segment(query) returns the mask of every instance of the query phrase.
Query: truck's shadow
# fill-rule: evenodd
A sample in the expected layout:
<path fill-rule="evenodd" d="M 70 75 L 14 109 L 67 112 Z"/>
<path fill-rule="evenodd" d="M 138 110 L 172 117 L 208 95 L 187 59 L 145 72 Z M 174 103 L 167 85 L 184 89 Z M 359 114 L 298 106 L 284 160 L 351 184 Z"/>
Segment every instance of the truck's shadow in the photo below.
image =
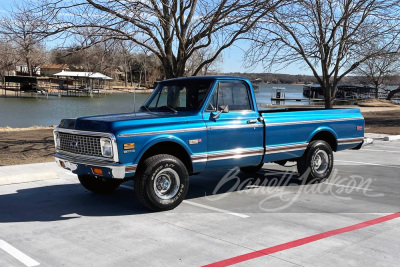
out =
<path fill-rule="evenodd" d="M 0 223 L 11 222 L 42 221 L 49 221 L 66 220 L 82 216 L 118 216 L 150 213 L 150 211 L 144 208 L 136 199 L 132 190 L 121 187 L 113 194 L 103 195 L 94 194 L 84 189 L 79 183 L 75 184 L 56 185 L 19 190 L 15 193 L 0 196 Z M 222 170 L 205 172 L 200 175 L 191 177 L 189 191 L 186 199 L 191 199 L 203 197 L 206 195 L 210 195 L 249 189 L 249 186 L 256 185 L 257 178 L 265 186 L 299 186 L 301 182 L 296 174 L 289 171 L 286 173 L 276 173 L 276 170 L 263 169 L 259 173 L 253 174 L 238 173 L 236 178 L 224 183 L 221 187 L 221 180 L 227 174 L 229 170 Z M 279 178 L 281 182 L 279 184 L 273 183 L 268 183 L 274 178 Z M 131 181 L 123 185 L 130 186 L 134 184 Z M 235 186 L 236 183 L 241 186 Z"/>

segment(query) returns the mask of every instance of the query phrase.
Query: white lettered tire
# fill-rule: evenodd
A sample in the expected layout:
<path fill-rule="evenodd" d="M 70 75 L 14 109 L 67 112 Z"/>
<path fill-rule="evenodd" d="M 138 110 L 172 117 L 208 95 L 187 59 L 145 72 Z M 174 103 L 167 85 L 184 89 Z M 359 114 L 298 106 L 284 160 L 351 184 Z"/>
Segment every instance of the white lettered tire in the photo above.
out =
<path fill-rule="evenodd" d="M 143 205 L 152 210 L 157 211 L 162 211 L 174 209 L 176 207 L 183 201 L 187 194 L 189 183 L 189 176 L 186 168 L 182 161 L 175 157 L 167 154 L 160 154 L 148 158 L 142 163 L 134 180 L 135 194 L 137 198 Z"/>

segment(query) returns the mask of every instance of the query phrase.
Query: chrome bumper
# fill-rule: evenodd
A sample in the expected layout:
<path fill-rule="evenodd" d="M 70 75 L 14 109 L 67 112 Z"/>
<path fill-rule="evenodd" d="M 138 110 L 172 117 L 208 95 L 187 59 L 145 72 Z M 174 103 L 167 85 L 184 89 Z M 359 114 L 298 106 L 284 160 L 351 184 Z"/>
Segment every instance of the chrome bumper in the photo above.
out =
<path fill-rule="evenodd" d="M 63 168 L 71 171 L 76 174 L 89 175 L 94 175 L 91 167 L 96 167 L 101 168 L 105 170 L 104 177 L 119 179 L 123 179 L 130 176 L 136 172 L 137 164 L 130 165 L 126 165 L 114 163 L 93 161 L 73 158 L 68 156 L 62 155 L 57 153 L 55 156 L 55 160 L 58 165 Z"/>

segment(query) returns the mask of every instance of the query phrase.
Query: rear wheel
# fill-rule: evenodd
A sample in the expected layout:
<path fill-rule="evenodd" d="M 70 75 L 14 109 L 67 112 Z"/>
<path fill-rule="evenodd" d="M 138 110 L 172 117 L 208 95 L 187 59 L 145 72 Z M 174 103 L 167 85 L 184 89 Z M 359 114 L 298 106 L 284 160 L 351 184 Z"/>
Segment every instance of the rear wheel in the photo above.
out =
<path fill-rule="evenodd" d="M 78 175 L 78 178 L 82 186 L 88 190 L 95 193 L 111 193 L 115 191 L 119 186 L 122 182 L 118 180 L 103 178 L 89 175 Z"/>
<path fill-rule="evenodd" d="M 162 154 L 150 157 L 143 162 L 134 181 L 135 194 L 138 199 L 143 205 L 152 210 L 157 211 L 171 210 L 178 206 L 184 199 L 187 193 L 189 184 L 189 176 L 186 168 L 182 161 L 172 155 Z"/>
<path fill-rule="evenodd" d="M 307 149 L 302 157 L 297 160 L 297 166 L 300 176 L 309 181 L 321 182 L 328 178 L 332 172 L 333 166 L 333 154 L 332 150 L 330 146 L 327 142 L 321 140 L 317 140 L 310 143 Z"/>

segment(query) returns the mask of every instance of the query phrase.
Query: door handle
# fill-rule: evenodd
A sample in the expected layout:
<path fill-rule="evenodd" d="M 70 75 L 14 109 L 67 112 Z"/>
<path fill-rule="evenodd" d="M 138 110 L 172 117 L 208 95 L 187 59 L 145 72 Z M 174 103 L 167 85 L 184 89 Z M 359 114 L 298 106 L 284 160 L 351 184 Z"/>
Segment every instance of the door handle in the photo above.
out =
<path fill-rule="evenodd" d="M 251 119 L 253 120 L 249 120 L 248 119 L 247 124 L 253 124 L 257 123 L 258 120 L 256 119 Z"/>

